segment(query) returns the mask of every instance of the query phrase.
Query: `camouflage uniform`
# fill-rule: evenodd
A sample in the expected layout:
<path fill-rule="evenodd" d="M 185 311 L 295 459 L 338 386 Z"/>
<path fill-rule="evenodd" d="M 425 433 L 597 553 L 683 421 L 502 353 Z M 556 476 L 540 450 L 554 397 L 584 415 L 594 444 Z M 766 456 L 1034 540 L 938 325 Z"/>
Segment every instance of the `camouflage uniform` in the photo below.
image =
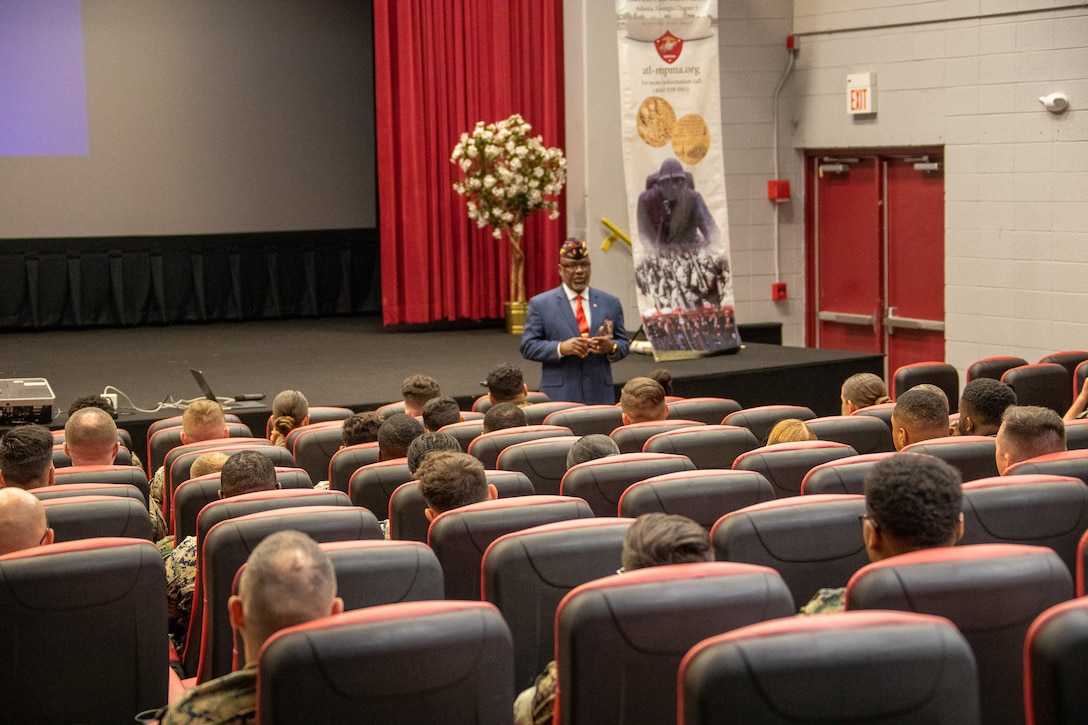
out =
<path fill-rule="evenodd" d="M 846 588 L 821 588 L 812 598 L 809 602 L 800 609 L 799 615 L 803 616 L 835 613 L 846 611 Z"/>
<path fill-rule="evenodd" d="M 256 697 L 257 675 L 256 664 L 252 663 L 240 670 L 207 682 L 188 691 L 172 704 L 161 716 L 160 725 L 248 725 L 256 722 Z"/>
<path fill-rule="evenodd" d="M 553 720 L 555 698 L 558 682 L 558 675 L 556 661 L 551 661 L 537 678 L 533 686 L 523 691 L 517 698 L 514 704 L 515 725 L 550 725 Z"/>
<path fill-rule="evenodd" d="M 159 543 L 159 548 L 164 560 L 167 582 L 167 596 L 169 623 L 169 634 L 178 652 L 183 650 L 192 609 L 192 604 L 195 585 L 197 546 L 195 536 L 188 536 L 171 549 L 169 545 L 172 538 L 168 537 Z"/>
<path fill-rule="evenodd" d="M 149 514 L 153 531 L 153 539 L 157 541 L 168 535 L 168 526 L 163 516 L 163 508 L 162 504 L 163 498 L 165 478 L 164 468 L 160 466 L 149 483 Z"/>

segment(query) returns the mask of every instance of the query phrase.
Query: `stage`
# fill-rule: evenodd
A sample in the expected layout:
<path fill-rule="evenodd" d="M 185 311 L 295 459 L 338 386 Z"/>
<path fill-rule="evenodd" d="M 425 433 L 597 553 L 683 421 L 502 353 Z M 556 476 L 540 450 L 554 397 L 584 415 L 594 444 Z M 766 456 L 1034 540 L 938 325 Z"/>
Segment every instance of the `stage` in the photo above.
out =
<path fill-rule="evenodd" d="M 193 399 L 201 394 L 188 369 L 200 369 L 217 396 L 264 393 L 263 405 L 234 411 L 246 422 L 262 430 L 274 394 L 293 387 L 304 392 L 313 405 L 336 405 L 364 411 L 400 399 L 400 382 L 411 373 L 427 373 L 439 380 L 443 393 L 457 398 L 464 409 L 486 390 L 480 385 L 490 368 L 505 361 L 521 365 L 531 390 L 540 383 L 540 366 L 519 357 L 519 338 L 494 327 L 426 332 L 386 331 L 377 315 L 144 327 L 6 333 L 0 336 L 3 345 L 0 378 L 45 377 L 56 395 L 57 425 L 62 424 L 69 403 L 78 396 L 101 393 L 107 384 L 121 390 L 137 408 L 152 410 L 162 401 Z M 819 415 L 838 415 L 840 383 L 856 371 L 884 375 L 881 355 L 747 343 L 735 354 L 657 364 L 651 356 L 633 354 L 613 366 L 617 395 L 624 382 L 663 366 L 672 371 L 675 395 L 730 397 L 745 407 L 768 404 L 798 404 L 810 407 Z M 132 411 L 122 396 L 118 423 L 139 440 L 151 420 L 179 413 L 167 408 L 156 413 Z"/>

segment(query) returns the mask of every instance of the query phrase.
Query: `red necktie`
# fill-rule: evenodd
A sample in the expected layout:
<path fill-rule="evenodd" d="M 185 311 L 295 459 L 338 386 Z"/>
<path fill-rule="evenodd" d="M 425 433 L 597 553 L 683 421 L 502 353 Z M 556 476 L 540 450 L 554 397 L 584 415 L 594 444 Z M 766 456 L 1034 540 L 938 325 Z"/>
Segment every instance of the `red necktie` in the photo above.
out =
<path fill-rule="evenodd" d="M 589 324 L 584 309 L 581 294 L 576 297 L 576 319 L 581 337 L 589 337 Z"/>

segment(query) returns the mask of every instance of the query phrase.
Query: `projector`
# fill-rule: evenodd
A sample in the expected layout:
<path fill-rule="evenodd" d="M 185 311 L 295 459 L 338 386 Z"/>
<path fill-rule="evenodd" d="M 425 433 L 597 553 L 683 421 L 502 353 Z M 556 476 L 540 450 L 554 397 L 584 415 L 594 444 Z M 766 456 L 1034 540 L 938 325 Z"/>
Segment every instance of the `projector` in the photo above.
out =
<path fill-rule="evenodd" d="M 55 396 L 46 378 L 20 378 L 18 379 L 0 379 L 0 426 L 11 426 L 34 423 L 46 425 L 52 421 Z"/>

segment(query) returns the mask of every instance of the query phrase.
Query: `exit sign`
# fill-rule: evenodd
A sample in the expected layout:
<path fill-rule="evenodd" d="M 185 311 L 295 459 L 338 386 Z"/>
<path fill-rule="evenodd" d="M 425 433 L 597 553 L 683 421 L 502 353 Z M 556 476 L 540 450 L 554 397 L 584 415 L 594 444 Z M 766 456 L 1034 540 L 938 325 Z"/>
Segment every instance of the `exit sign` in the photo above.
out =
<path fill-rule="evenodd" d="M 847 110 L 849 115 L 876 114 L 876 73 L 847 74 Z"/>

